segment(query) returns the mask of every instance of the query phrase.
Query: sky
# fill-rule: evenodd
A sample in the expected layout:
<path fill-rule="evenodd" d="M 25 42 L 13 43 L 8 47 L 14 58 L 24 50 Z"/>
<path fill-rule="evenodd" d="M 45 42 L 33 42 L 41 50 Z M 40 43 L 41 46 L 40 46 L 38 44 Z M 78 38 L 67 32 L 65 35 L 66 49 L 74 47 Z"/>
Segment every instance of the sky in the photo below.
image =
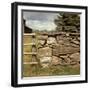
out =
<path fill-rule="evenodd" d="M 26 21 L 26 26 L 27 26 L 35 30 L 40 30 L 40 31 L 45 30 L 52 31 L 50 30 L 55 30 L 56 26 L 54 22 L 54 19 L 58 17 L 56 16 L 60 13 L 45 12 L 39 12 L 27 11 L 23 11 L 23 17 Z"/>

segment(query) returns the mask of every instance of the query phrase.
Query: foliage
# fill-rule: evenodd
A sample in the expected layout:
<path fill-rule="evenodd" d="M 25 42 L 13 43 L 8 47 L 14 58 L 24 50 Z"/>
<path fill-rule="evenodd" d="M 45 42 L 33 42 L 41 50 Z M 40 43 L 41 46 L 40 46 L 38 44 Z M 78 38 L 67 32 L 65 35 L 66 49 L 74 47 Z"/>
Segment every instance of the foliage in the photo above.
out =
<path fill-rule="evenodd" d="M 59 14 L 55 20 L 54 21 L 55 24 L 57 25 L 56 30 L 62 30 L 61 27 L 64 26 L 75 26 L 77 30 L 77 31 L 81 29 L 79 29 L 80 27 L 80 18 L 79 14 L 75 13 L 71 13 L 67 12 L 69 13 L 65 12 L 63 12 L 59 13 Z"/>

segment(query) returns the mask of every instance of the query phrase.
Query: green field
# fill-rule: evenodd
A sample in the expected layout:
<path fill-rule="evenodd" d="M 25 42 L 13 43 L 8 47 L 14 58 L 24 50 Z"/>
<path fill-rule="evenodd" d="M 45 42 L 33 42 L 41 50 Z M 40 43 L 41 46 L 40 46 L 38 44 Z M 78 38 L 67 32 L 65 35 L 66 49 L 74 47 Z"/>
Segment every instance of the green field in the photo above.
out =
<path fill-rule="evenodd" d="M 52 66 L 47 68 L 43 68 L 36 66 L 37 67 L 33 66 L 32 67 L 29 65 L 24 65 L 24 69 L 23 76 L 26 77 L 39 76 L 51 76 L 64 75 L 79 75 L 80 73 L 80 66 L 79 65 L 77 66 L 72 66 L 74 67 L 70 66 L 59 66 L 61 65 L 56 66 Z"/>

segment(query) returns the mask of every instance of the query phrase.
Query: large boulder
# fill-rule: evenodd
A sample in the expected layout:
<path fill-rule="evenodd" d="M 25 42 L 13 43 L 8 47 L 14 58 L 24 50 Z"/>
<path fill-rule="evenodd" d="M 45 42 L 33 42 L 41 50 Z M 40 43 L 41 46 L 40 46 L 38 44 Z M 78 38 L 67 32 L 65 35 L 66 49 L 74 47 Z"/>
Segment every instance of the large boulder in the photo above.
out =
<path fill-rule="evenodd" d="M 60 58 L 55 56 L 52 56 L 51 65 L 59 65 L 61 62 Z"/>
<path fill-rule="evenodd" d="M 68 46 L 62 45 L 57 45 L 59 46 L 54 46 L 52 52 L 52 53 L 54 56 L 58 56 L 68 54 L 76 53 L 81 50 L 80 49 L 80 48 Z"/>
<path fill-rule="evenodd" d="M 70 56 L 71 60 L 74 61 L 78 61 L 76 62 L 80 61 L 80 53 L 75 53 L 71 55 Z"/>
<path fill-rule="evenodd" d="M 39 48 L 38 51 L 38 56 L 41 57 L 48 56 L 52 56 L 52 49 L 49 47 L 42 47 L 44 48 Z"/>

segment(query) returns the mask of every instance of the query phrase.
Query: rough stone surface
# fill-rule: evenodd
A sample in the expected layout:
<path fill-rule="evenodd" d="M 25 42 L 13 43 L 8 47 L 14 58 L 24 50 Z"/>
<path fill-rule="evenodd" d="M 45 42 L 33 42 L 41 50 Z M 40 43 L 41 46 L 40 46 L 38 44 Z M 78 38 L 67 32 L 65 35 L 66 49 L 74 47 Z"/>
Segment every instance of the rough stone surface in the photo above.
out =
<path fill-rule="evenodd" d="M 63 55 L 65 56 L 60 56 L 61 59 L 62 57 L 62 62 L 65 63 L 70 64 L 71 60 L 70 61 L 69 55 Z"/>
<path fill-rule="evenodd" d="M 45 44 L 45 40 L 40 40 L 38 41 L 40 45 L 44 45 Z"/>
<path fill-rule="evenodd" d="M 80 41 L 80 37 L 79 37 L 76 39 Z"/>
<path fill-rule="evenodd" d="M 54 56 L 52 56 L 51 65 L 56 65 L 60 64 L 60 61 L 58 57 Z"/>
<path fill-rule="evenodd" d="M 50 57 L 44 57 L 40 58 L 41 65 L 43 68 L 48 67 L 51 62 L 52 58 Z"/>
<path fill-rule="evenodd" d="M 39 61 L 40 59 L 41 66 L 44 68 L 49 67 L 51 65 L 69 65 L 74 66 L 76 65 L 77 67 L 77 64 L 80 64 L 80 34 L 78 33 L 69 33 L 63 32 L 65 33 L 57 32 L 52 32 L 54 33 L 47 32 L 43 34 L 43 32 L 41 32 L 40 35 L 37 36 L 38 44 L 37 43 L 38 47 L 38 48 L 36 52 L 37 52 L 37 57 Z M 35 53 L 35 50 L 34 51 Z"/>
<path fill-rule="evenodd" d="M 58 55 L 67 54 L 75 53 L 79 51 L 80 51 L 79 48 L 70 47 L 69 45 L 68 47 L 61 45 L 63 46 L 59 46 L 53 47 L 53 55 L 60 56 Z"/>
<path fill-rule="evenodd" d="M 79 64 L 80 60 L 80 52 L 79 54 L 80 50 L 80 39 L 79 34 L 73 33 L 60 33 L 60 35 L 55 33 L 55 37 L 54 35 L 54 31 L 53 34 L 53 35 L 49 33 L 48 35 L 48 32 L 45 36 L 43 35 L 44 36 L 40 35 L 39 38 L 39 43 L 41 46 L 42 47 L 38 49 L 38 54 L 42 67 L 48 67 L 50 65 L 75 65 Z M 53 36 L 50 36 L 51 35 Z"/>
<path fill-rule="evenodd" d="M 38 56 L 41 57 L 48 56 L 52 56 L 52 49 L 49 47 L 45 47 L 38 49 Z"/>
<path fill-rule="evenodd" d="M 58 42 L 60 45 L 64 45 L 64 41 L 63 40 L 59 40 Z"/>
<path fill-rule="evenodd" d="M 41 40 L 45 40 L 49 37 L 46 35 L 40 35 L 36 37 Z"/>
<path fill-rule="evenodd" d="M 44 57 L 40 58 L 41 63 L 47 63 L 51 62 L 51 57 Z"/>
<path fill-rule="evenodd" d="M 72 43 L 79 45 L 81 43 L 79 41 L 73 40 Z"/>
<path fill-rule="evenodd" d="M 77 45 L 73 43 L 71 45 L 72 47 L 76 47 L 79 48 L 79 45 Z"/>
<path fill-rule="evenodd" d="M 56 44 L 57 43 L 55 38 L 53 37 L 49 37 L 47 40 L 47 44 Z"/>
<path fill-rule="evenodd" d="M 75 53 L 70 56 L 70 57 L 72 61 L 80 61 L 80 53 Z"/>

